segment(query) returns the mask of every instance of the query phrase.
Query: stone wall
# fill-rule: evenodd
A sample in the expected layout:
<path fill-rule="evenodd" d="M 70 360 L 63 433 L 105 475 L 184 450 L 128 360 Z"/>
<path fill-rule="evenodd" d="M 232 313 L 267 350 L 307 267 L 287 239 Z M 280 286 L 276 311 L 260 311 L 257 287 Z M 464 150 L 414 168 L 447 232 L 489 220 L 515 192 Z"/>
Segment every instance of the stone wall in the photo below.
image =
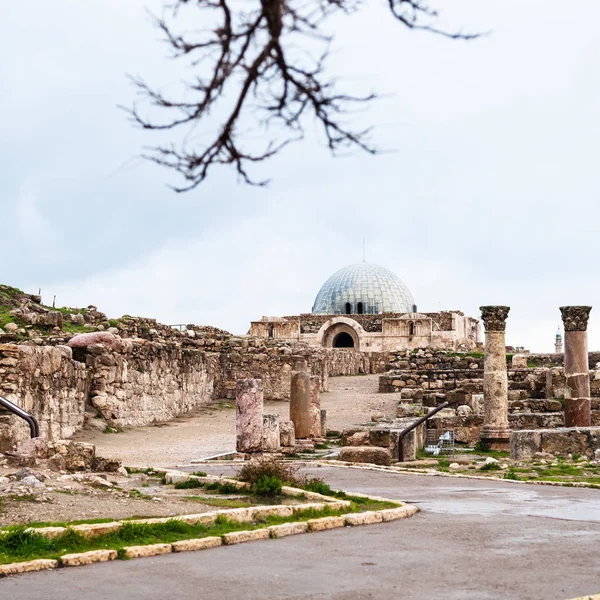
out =
<path fill-rule="evenodd" d="M 36 417 L 39 422 L 41 435 L 52 441 L 69 437 L 83 425 L 85 400 L 88 395 L 90 379 L 85 365 L 73 360 L 71 351 L 69 347 L 29 346 L 10 344 L 0 344 L 0 394 Z M 15 442 L 29 437 L 29 427 L 23 420 L 0 408 L 0 451 L 9 450 Z"/>
<path fill-rule="evenodd" d="M 142 340 L 125 340 L 122 351 L 115 352 L 100 344 L 90 345 L 85 354 L 85 363 L 90 373 L 90 403 L 114 427 L 139 426 L 173 419 L 177 416 L 214 401 L 217 397 L 219 376 L 219 360 L 217 356 L 186 348 L 172 342 L 150 342 Z"/>

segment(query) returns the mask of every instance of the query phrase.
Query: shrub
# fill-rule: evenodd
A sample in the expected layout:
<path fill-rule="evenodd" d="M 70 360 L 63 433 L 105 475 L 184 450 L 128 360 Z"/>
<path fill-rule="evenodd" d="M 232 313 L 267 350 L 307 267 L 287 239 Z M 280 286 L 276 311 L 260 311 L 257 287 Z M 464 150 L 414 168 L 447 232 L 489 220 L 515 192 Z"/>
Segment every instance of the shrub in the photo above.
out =
<path fill-rule="evenodd" d="M 193 472 L 192 475 L 200 477 L 206 477 L 207 475 L 207 473 L 202 471 L 195 471 L 197 472 Z"/>
<path fill-rule="evenodd" d="M 481 470 L 486 471 L 494 471 L 502 469 L 498 463 L 490 462 L 492 463 L 485 463 L 481 468 Z"/>
<path fill-rule="evenodd" d="M 213 482 L 205 485 L 205 489 L 209 491 L 214 491 L 220 494 L 236 494 L 241 491 L 233 484 L 227 482 L 225 483 Z"/>
<path fill-rule="evenodd" d="M 503 478 L 505 479 L 519 481 L 521 480 L 517 474 L 513 471 L 508 471 L 508 472 L 504 474 Z"/>
<path fill-rule="evenodd" d="M 280 495 L 284 482 L 274 475 L 262 475 L 252 486 L 252 490 L 255 495 L 266 497 L 275 497 Z"/>
<path fill-rule="evenodd" d="M 320 478 L 312 478 L 304 481 L 300 486 L 304 490 L 325 495 L 331 495 L 332 491 L 331 487 L 327 484 Z"/>
<path fill-rule="evenodd" d="M 184 489 L 199 488 L 204 486 L 204 483 L 196 479 L 187 479 L 189 480 L 179 482 L 174 485 L 175 489 Z"/>
<path fill-rule="evenodd" d="M 238 478 L 253 485 L 266 476 L 275 477 L 284 484 L 293 485 L 297 485 L 298 481 L 295 475 L 295 469 L 290 466 L 287 466 L 273 457 L 261 457 L 250 461 L 241 468 L 237 474 Z"/>

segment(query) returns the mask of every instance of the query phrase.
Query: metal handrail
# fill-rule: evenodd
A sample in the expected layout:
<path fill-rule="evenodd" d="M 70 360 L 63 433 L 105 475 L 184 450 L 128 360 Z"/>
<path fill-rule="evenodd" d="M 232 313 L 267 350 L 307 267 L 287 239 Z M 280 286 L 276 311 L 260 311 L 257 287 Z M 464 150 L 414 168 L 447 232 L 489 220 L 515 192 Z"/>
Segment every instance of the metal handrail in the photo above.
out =
<path fill-rule="evenodd" d="M 426 415 L 420 418 L 405 429 L 399 434 L 398 443 L 398 458 L 399 462 L 404 462 L 404 455 L 403 440 L 405 436 L 421 424 L 426 421 L 433 416 L 438 412 L 444 408 L 452 404 L 456 404 L 456 402 L 452 402 L 444 401 L 443 403 L 436 407 L 432 410 Z"/>
<path fill-rule="evenodd" d="M 31 415 L 12 402 L 0 395 L 0 406 L 4 407 L 9 411 L 18 416 L 24 420 L 29 424 L 31 436 L 32 439 L 39 437 L 39 425 L 37 420 Z"/>

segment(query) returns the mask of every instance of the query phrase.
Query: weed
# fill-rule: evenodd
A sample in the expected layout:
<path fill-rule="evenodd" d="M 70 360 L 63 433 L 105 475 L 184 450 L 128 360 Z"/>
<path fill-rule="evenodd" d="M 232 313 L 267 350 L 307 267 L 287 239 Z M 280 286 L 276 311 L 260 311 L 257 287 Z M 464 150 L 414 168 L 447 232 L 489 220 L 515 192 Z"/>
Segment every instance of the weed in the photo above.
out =
<path fill-rule="evenodd" d="M 198 477 L 206 477 L 207 475 L 207 473 L 202 471 L 196 471 L 191 474 Z"/>
<path fill-rule="evenodd" d="M 500 465 L 498 463 L 490 462 L 491 463 L 486 463 L 482 466 L 480 470 L 485 471 L 496 471 L 501 469 Z"/>
<path fill-rule="evenodd" d="M 220 494 L 238 494 L 240 490 L 233 484 L 226 482 L 227 483 L 213 482 L 212 483 L 206 484 L 205 487 L 206 490 L 213 491 Z"/>
<path fill-rule="evenodd" d="M 186 489 L 199 488 L 204 487 L 205 483 L 196 479 L 191 478 L 184 481 L 179 482 L 174 485 L 175 489 Z"/>
<path fill-rule="evenodd" d="M 241 468 L 237 474 L 239 479 L 253 485 L 258 481 L 265 476 L 272 476 L 278 479 L 285 484 L 293 485 L 297 484 L 296 469 L 283 463 L 272 457 L 265 457 L 250 461 Z"/>
<path fill-rule="evenodd" d="M 275 497 L 280 495 L 284 482 L 276 476 L 265 474 L 260 477 L 252 486 L 252 492 L 259 496 L 270 497 Z"/>
<path fill-rule="evenodd" d="M 313 492 L 325 495 L 331 495 L 332 493 L 331 487 L 327 484 L 320 478 L 311 478 L 302 483 L 301 488 L 307 491 Z"/>
<path fill-rule="evenodd" d="M 508 480 L 512 480 L 519 481 L 521 480 L 519 476 L 512 470 L 509 470 L 508 472 L 504 474 L 503 478 Z"/>

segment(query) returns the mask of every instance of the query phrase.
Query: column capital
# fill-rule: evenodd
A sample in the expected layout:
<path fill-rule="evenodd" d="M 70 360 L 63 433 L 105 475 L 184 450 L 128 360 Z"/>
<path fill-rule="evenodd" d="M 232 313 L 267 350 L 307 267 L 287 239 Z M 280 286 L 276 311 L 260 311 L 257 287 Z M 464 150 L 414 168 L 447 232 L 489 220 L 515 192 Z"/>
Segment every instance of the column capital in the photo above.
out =
<path fill-rule="evenodd" d="M 490 332 L 494 331 L 501 332 L 505 331 L 507 317 L 511 307 L 505 306 L 482 306 L 480 308 L 485 329 L 486 332 Z"/>
<path fill-rule="evenodd" d="M 560 308 L 565 331 L 586 331 L 587 329 L 589 314 L 592 308 L 591 306 L 564 306 Z"/>

